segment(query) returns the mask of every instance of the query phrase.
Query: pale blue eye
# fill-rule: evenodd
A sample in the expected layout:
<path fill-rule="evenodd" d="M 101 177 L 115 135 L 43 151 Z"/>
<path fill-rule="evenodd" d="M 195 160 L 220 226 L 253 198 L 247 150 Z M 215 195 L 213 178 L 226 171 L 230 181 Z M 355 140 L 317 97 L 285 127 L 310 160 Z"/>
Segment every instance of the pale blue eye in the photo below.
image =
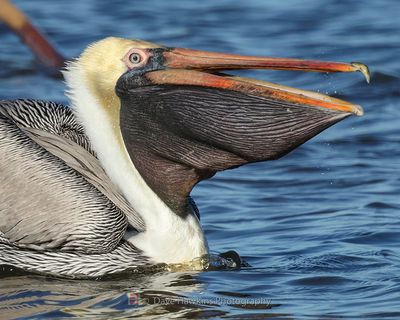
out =
<path fill-rule="evenodd" d="M 132 53 L 129 57 L 129 60 L 132 64 L 136 64 L 140 63 L 142 59 L 140 54 L 136 53 Z"/>

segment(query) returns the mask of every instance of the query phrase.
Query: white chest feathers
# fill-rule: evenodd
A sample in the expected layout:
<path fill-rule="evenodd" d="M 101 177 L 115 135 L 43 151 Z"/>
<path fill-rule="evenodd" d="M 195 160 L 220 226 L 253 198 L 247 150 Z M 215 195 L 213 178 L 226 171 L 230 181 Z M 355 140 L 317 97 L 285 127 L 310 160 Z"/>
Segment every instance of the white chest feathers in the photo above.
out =
<path fill-rule="evenodd" d="M 126 239 L 138 248 L 142 250 L 154 263 L 180 263 L 189 262 L 196 258 L 208 253 L 208 246 L 199 221 L 195 215 L 189 215 L 184 219 L 174 214 L 164 214 L 157 217 L 153 216 L 148 216 L 145 218 L 146 228 L 145 232 L 131 236 L 127 235 Z"/>

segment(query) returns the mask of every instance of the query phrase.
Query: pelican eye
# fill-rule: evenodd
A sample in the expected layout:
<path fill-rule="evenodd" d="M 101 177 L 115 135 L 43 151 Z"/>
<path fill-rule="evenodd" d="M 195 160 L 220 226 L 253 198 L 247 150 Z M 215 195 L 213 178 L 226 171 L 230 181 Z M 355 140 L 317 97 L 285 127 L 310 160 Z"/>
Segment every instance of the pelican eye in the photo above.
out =
<path fill-rule="evenodd" d="M 131 69 L 138 68 L 145 65 L 146 64 L 148 60 L 150 55 L 147 50 L 138 49 L 136 48 L 132 48 L 132 49 L 128 51 L 122 60 L 125 64 L 126 66 L 129 70 Z"/>
<path fill-rule="evenodd" d="M 135 52 L 133 53 L 131 53 L 129 57 L 129 61 L 133 64 L 139 64 L 142 60 L 142 58 L 140 54 Z"/>

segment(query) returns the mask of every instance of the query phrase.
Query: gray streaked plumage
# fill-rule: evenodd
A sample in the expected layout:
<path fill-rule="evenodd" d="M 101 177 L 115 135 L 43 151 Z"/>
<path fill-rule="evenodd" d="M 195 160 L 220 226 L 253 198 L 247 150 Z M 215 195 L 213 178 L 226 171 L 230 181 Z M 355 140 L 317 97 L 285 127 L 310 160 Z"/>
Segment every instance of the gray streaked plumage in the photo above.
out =
<path fill-rule="evenodd" d="M 135 232 L 142 232 L 145 228 L 143 221 L 106 175 L 90 145 L 82 127 L 68 107 L 50 102 L 27 100 L 0 101 L 0 213 L 0 264 L 9 265 L 27 270 L 77 277 L 82 276 L 99 276 L 116 272 L 146 264 L 147 260 L 138 249 L 122 239 L 128 226 Z"/>

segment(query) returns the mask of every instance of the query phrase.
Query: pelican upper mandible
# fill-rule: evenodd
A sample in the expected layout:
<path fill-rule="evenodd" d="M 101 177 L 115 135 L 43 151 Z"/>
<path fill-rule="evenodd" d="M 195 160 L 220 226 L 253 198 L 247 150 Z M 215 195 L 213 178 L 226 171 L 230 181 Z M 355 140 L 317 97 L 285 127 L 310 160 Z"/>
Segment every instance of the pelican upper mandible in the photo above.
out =
<path fill-rule="evenodd" d="M 185 263 L 209 253 L 194 202 L 190 199 L 190 192 L 199 181 L 213 176 L 216 172 L 254 162 L 278 159 L 331 125 L 353 114 L 362 115 L 360 106 L 324 95 L 261 81 L 228 75 L 222 71 L 238 69 L 272 69 L 329 72 L 345 72 L 360 71 L 369 79 L 366 65 L 281 58 L 243 56 L 167 47 L 143 41 L 110 37 L 90 45 L 77 60 L 70 62 L 64 72 L 71 108 L 51 102 L 28 100 L 0 101 L 0 227 L 0 265 L 8 265 L 30 271 L 72 277 L 95 277 L 159 263 Z"/>

